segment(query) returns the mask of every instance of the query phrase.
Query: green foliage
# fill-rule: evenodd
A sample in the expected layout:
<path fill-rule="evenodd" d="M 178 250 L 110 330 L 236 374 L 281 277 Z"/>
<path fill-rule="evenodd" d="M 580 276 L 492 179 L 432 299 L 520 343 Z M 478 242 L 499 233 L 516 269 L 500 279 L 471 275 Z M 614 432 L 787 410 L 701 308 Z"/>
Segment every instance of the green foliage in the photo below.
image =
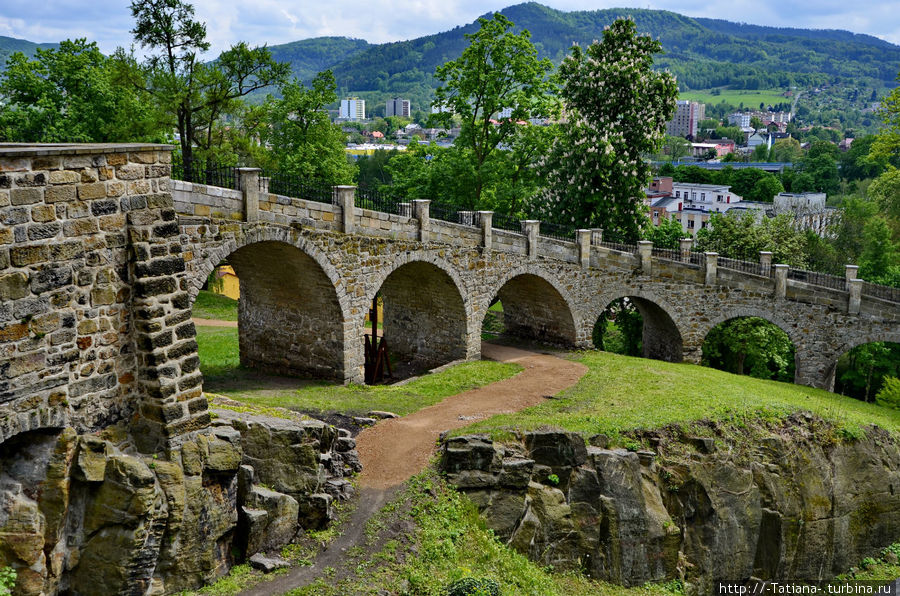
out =
<path fill-rule="evenodd" d="M 568 113 L 560 135 L 556 137 L 544 169 L 548 190 L 538 206 L 543 220 L 586 227 L 602 227 L 611 239 L 637 239 L 643 215 L 642 190 L 649 180 L 650 169 L 643 156 L 657 151 L 664 137 L 666 123 L 674 115 L 677 87 L 671 74 L 652 71 L 653 54 L 661 52 L 662 45 L 650 37 L 638 35 L 634 20 L 618 19 L 603 34 L 602 40 L 583 49 L 577 45 L 560 66 L 561 94 Z"/>
<path fill-rule="evenodd" d="M 225 320 L 230 321 L 237 321 L 237 316 L 238 301 L 223 295 L 208 291 L 201 290 L 195 300 L 192 310 L 192 315 L 199 318 Z"/>
<path fill-rule="evenodd" d="M 449 584 L 446 590 L 446 596 L 500 596 L 500 586 L 498 582 L 489 578 L 482 578 L 466 577 L 454 581 Z"/>
<path fill-rule="evenodd" d="M 753 377 L 790 382 L 794 380 L 794 357 L 795 349 L 787 334 L 774 324 L 757 317 L 741 317 L 724 322 L 716 326 L 708 333 L 702 348 L 702 364 L 711 367 L 742 375 L 747 374 Z"/>
<path fill-rule="evenodd" d="M 33 61 L 20 52 L 9 57 L 6 70 L 0 76 L 0 93 L 7 101 L 0 101 L 0 140 L 21 142 L 115 142 L 164 140 L 163 131 L 156 126 L 142 93 L 116 83 L 111 61 L 100 52 L 96 43 L 81 39 L 64 41 L 55 49 L 37 49 Z"/>
<path fill-rule="evenodd" d="M 876 403 L 881 406 L 900 410 L 900 378 L 894 377 L 885 377 L 881 388 L 876 395 Z"/>
<path fill-rule="evenodd" d="M 866 401 L 871 401 L 881 388 L 885 378 L 890 377 L 900 377 L 900 344 L 888 342 L 871 342 L 854 348 L 839 358 L 836 368 L 836 376 L 835 391 Z"/>
<path fill-rule="evenodd" d="M 789 264 L 793 267 L 805 268 L 807 264 L 806 247 L 806 235 L 792 226 L 792 219 L 787 215 L 780 215 L 774 218 L 763 218 L 759 221 L 751 214 L 744 214 L 732 210 L 722 214 L 716 213 L 711 216 L 709 226 L 700 230 L 697 234 L 697 246 L 698 250 L 715 252 L 725 257 L 754 261 L 758 260 L 760 251 L 773 251 L 773 262 Z"/>
<path fill-rule="evenodd" d="M 620 298 L 610 303 L 598 318 L 593 329 L 592 338 L 594 345 L 597 349 L 615 353 L 633 356 L 640 356 L 643 351 L 642 343 L 643 325 L 643 319 L 631 300 L 624 298 Z"/>
<path fill-rule="evenodd" d="M 555 474 L 551 474 L 547 476 L 547 480 L 551 485 L 555 486 L 559 484 L 560 480 L 558 475 Z"/>
<path fill-rule="evenodd" d="M 873 282 L 900 287 L 900 255 L 892 239 L 891 231 L 885 218 L 877 216 L 866 222 L 863 231 L 864 248 L 859 258 L 859 278 Z"/>
<path fill-rule="evenodd" d="M 9 566 L 0 567 L 0 596 L 9 596 L 14 588 L 17 577 L 16 570 Z"/>
<path fill-rule="evenodd" d="M 518 123 L 531 118 L 551 116 L 555 111 L 552 92 L 553 87 L 547 76 L 553 66 L 548 59 L 540 60 L 527 30 L 517 34 L 512 32 L 513 22 L 497 12 L 490 19 L 480 18 L 478 32 L 464 35 L 469 43 L 459 58 L 449 61 L 437 68 L 434 77 L 442 83 L 435 92 L 435 104 L 449 110 L 435 116 L 447 126 L 453 116 L 459 117 L 462 123 L 460 135 L 455 142 L 470 162 L 473 175 L 471 196 L 464 204 L 480 207 L 491 160 L 498 154 L 500 145 L 512 145 L 515 153 L 515 139 L 525 126 Z M 505 109 L 512 110 L 509 117 L 501 118 L 500 113 Z"/>
<path fill-rule="evenodd" d="M 237 100 L 255 91 L 284 81 L 290 69 L 288 65 L 274 62 L 268 49 L 264 47 L 251 48 L 242 42 L 233 46 L 212 63 L 203 63 L 197 55 L 209 49 L 205 24 L 195 20 L 193 6 L 181 0 L 133 0 L 130 7 L 136 25 L 132 32 L 136 41 L 145 51 L 145 58 L 140 63 L 133 52 L 129 54 L 120 48 L 115 54 L 120 80 L 150 95 L 163 125 L 178 130 L 182 158 L 186 164 L 193 163 L 195 147 L 202 159 L 211 158 L 215 147 L 222 139 L 223 118 L 239 109 L 241 104 Z M 186 168 L 186 176 L 191 179 L 191 170 Z"/>
<path fill-rule="evenodd" d="M 314 77 L 308 88 L 296 80 L 281 86 L 281 99 L 268 97 L 263 107 L 265 125 L 259 130 L 263 144 L 272 147 L 266 165 L 280 172 L 302 176 L 306 178 L 331 184 L 346 184 L 352 182 L 353 170 L 344 152 L 344 135 L 339 126 L 332 124 L 324 107 L 337 99 L 335 81 L 331 71 L 324 71 Z"/>
<path fill-rule="evenodd" d="M 664 218 L 655 226 L 649 223 L 644 227 L 643 238 L 652 242 L 656 248 L 679 249 L 680 245 L 680 239 L 685 236 L 682 226 L 676 219 L 670 218 Z"/>

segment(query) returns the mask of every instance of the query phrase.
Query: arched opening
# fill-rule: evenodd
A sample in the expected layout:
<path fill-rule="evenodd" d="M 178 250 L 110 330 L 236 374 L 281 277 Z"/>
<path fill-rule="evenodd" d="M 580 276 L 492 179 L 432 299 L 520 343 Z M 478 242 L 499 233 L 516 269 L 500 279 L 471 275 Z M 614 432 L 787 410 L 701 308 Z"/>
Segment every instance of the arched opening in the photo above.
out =
<path fill-rule="evenodd" d="M 482 332 L 484 337 L 507 336 L 555 345 L 572 346 L 576 341 L 576 330 L 573 315 L 567 301 L 552 284 L 538 275 L 530 274 L 521 274 L 510 279 L 501 287 L 491 302 L 482 323 Z"/>
<path fill-rule="evenodd" d="M 879 402 L 884 400 L 889 389 L 885 387 L 892 384 L 890 379 L 900 379 L 900 343 L 888 342 L 868 342 L 854 347 L 840 356 L 834 368 L 834 392 L 870 402 Z M 898 403 L 892 407 L 900 407 Z"/>
<path fill-rule="evenodd" d="M 334 286 L 319 264 L 301 249 L 286 243 L 275 241 L 263 241 L 238 248 L 216 267 L 195 301 L 195 314 L 218 319 L 236 319 L 237 325 L 239 360 L 241 366 L 271 374 L 344 380 L 344 319 Z M 204 340 L 204 333 L 211 335 L 210 343 L 218 352 L 233 351 L 233 345 L 227 343 L 225 336 L 235 332 L 225 330 L 224 326 L 217 329 L 198 328 L 199 340 Z M 225 294 L 236 294 L 227 282 L 236 283 L 239 288 L 237 304 Z M 217 352 L 205 364 L 215 366 Z M 233 353 L 228 353 L 227 362 L 233 364 Z M 226 284 L 217 284 L 227 275 Z"/>
<path fill-rule="evenodd" d="M 467 320 L 465 306 L 459 289 L 448 273 L 431 263 L 415 261 L 401 266 L 387 276 L 376 295 L 382 310 L 379 326 L 370 327 L 367 332 L 376 334 L 384 340 L 391 365 L 391 377 L 396 380 L 466 357 L 467 335 Z"/>
<path fill-rule="evenodd" d="M 730 318 L 717 324 L 706 335 L 702 348 L 702 364 L 719 370 L 766 379 L 794 382 L 796 368 L 796 349 L 789 335 L 777 325 L 763 318 L 751 316 Z"/>
<path fill-rule="evenodd" d="M 683 341 L 680 333 L 671 316 L 660 306 L 651 300 L 636 296 L 625 296 L 611 301 L 597 319 L 592 334 L 593 343 L 597 349 L 628 355 L 672 362 L 681 362 L 683 357 Z"/>

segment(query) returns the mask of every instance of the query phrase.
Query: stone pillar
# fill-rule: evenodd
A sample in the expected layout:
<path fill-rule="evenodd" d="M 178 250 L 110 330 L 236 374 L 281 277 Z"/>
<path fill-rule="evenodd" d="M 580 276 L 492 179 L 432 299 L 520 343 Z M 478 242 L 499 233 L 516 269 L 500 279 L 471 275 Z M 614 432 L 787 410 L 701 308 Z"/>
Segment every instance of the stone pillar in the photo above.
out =
<path fill-rule="evenodd" d="M 417 219 L 419 223 L 419 241 L 423 242 L 427 242 L 428 240 L 430 225 L 430 200 L 417 199 L 412 201 L 413 209 L 413 217 Z"/>
<path fill-rule="evenodd" d="M 493 211 L 478 211 L 477 213 L 479 222 L 482 229 L 483 237 L 482 245 L 483 245 L 485 252 L 492 250 L 492 219 Z"/>
<path fill-rule="evenodd" d="M 259 177 L 261 170 L 258 168 L 236 168 L 239 178 L 239 184 L 243 195 L 244 213 L 244 222 L 255 222 L 259 221 Z"/>
<path fill-rule="evenodd" d="M 693 238 L 683 238 L 679 240 L 681 255 L 681 260 L 684 262 L 689 262 L 693 243 Z"/>
<path fill-rule="evenodd" d="M 408 202 L 400 202 L 399 205 L 399 215 L 406 217 L 413 217 L 412 205 Z"/>
<path fill-rule="evenodd" d="M 714 252 L 705 252 L 705 285 L 715 285 L 717 276 L 717 261 L 718 253 Z"/>
<path fill-rule="evenodd" d="M 588 229 L 578 229 L 576 232 L 576 242 L 578 250 L 579 260 L 581 267 L 586 269 L 590 267 L 591 244 L 592 230 Z"/>
<path fill-rule="evenodd" d="M 591 245 L 600 245 L 603 240 L 603 228 L 590 228 L 591 234 Z"/>
<path fill-rule="evenodd" d="M 851 280 L 858 278 L 858 271 L 859 267 L 848 263 L 845 267 L 845 277 L 848 283 Z"/>
<path fill-rule="evenodd" d="M 769 251 L 759 251 L 759 261 L 761 273 L 764 276 L 768 277 L 770 274 L 772 262 L 773 253 Z"/>
<path fill-rule="evenodd" d="M 652 251 L 653 245 L 652 241 L 642 240 L 638 242 L 638 253 L 640 257 L 642 274 L 648 276 L 652 275 Z"/>
<path fill-rule="evenodd" d="M 848 302 L 848 314 L 859 314 L 860 310 L 861 296 L 862 284 L 863 280 L 856 278 L 848 280 L 849 299 Z"/>
<path fill-rule="evenodd" d="M 785 264 L 773 264 L 775 283 L 775 298 L 785 298 L 786 294 L 787 278 L 789 266 Z"/>
<path fill-rule="evenodd" d="M 342 210 L 342 232 L 349 234 L 353 233 L 354 229 L 355 209 L 355 193 L 356 187 L 347 185 L 336 186 L 336 201 Z"/>
<path fill-rule="evenodd" d="M 537 259 L 538 247 L 540 220 L 522 220 L 523 232 L 526 236 L 527 242 L 527 254 L 529 259 Z"/>

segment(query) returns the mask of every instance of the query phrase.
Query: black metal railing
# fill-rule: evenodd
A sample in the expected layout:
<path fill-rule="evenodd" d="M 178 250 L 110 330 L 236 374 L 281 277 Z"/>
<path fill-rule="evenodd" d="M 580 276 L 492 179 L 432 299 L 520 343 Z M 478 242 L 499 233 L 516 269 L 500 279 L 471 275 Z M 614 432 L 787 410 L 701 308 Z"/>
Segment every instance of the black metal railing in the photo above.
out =
<path fill-rule="evenodd" d="M 521 234 L 523 231 L 520 218 L 500 213 L 493 213 L 492 218 L 492 228 L 494 228 L 507 231 Z"/>
<path fill-rule="evenodd" d="M 392 193 L 382 191 L 377 189 L 364 187 L 357 187 L 355 198 L 355 206 L 381 212 L 395 214 L 399 214 L 401 210 L 400 205 L 404 201 L 398 196 Z"/>
<path fill-rule="evenodd" d="M 459 208 L 453 205 L 436 203 L 432 202 L 429 208 L 429 216 L 430 218 L 453 223 L 459 223 Z"/>
<path fill-rule="evenodd" d="M 566 241 L 573 241 L 575 237 L 575 227 L 545 222 L 540 222 L 539 235 L 545 237 Z"/>
<path fill-rule="evenodd" d="M 804 282 L 809 284 L 841 290 L 846 290 L 846 278 L 823 273 L 791 268 L 788 272 L 788 278 L 794 280 Z"/>
<path fill-rule="evenodd" d="M 298 175 L 275 172 L 262 172 L 260 178 L 260 190 L 273 194 L 333 205 L 335 196 L 335 187 L 325 182 L 312 180 Z"/>
<path fill-rule="evenodd" d="M 729 258 L 721 256 L 717 258 L 717 267 L 744 272 L 756 275 L 768 275 L 763 270 L 759 262 L 748 261 L 746 260 Z"/>
<path fill-rule="evenodd" d="M 658 248 L 654 247 L 652 250 L 652 255 L 658 258 L 674 261 L 682 261 L 682 251 L 678 249 L 674 249 Z"/>
<path fill-rule="evenodd" d="M 705 252 L 692 250 L 689 255 L 688 263 L 697 265 L 704 266 L 706 262 L 706 257 Z"/>
<path fill-rule="evenodd" d="M 622 252 L 633 253 L 637 253 L 637 245 L 635 244 L 612 242 L 604 241 L 600 243 L 600 247 L 601 246 L 614 250 Z"/>
<path fill-rule="evenodd" d="M 875 284 L 864 281 L 862 283 L 861 294 L 865 296 L 873 297 L 895 302 L 900 302 L 900 288 Z"/>
<path fill-rule="evenodd" d="M 172 161 L 171 178 L 190 182 L 231 189 L 238 189 L 238 178 L 235 166 L 227 166 L 199 160 L 190 160 L 186 162 L 178 155 L 174 155 Z"/>

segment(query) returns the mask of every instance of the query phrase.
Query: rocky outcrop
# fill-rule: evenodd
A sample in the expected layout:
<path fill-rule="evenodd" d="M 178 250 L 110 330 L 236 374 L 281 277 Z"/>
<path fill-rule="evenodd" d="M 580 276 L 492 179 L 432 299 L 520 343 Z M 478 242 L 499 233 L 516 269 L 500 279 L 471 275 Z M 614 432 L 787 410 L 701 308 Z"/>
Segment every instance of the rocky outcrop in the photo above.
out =
<path fill-rule="evenodd" d="M 359 468 L 356 452 L 338 440 L 340 431 L 316 420 L 270 418 L 225 410 L 214 410 L 217 414 L 212 428 L 189 436 L 165 456 L 139 455 L 122 426 L 110 427 L 101 432 L 80 436 L 70 428 L 44 430 L 22 434 L 0 444 L 0 566 L 11 565 L 18 571 L 16 594 L 165 594 L 196 587 L 225 573 L 236 560 L 279 547 L 292 540 L 300 529 L 324 526 L 331 518 L 331 500 L 353 494 L 346 476 Z"/>
<path fill-rule="evenodd" d="M 830 578 L 900 538 L 900 441 L 885 431 L 871 426 L 863 439 L 846 439 L 830 425 L 809 415 L 796 415 L 780 423 L 757 422 L 739 429 L 710 424 L 702 438 L 676 427 L 633 437 L 653 446 L 652 452 L 587 446 L 579 434 L 550 431 L 526 433 L 518 441 L 497 444 L 482 436 L 455 437 L 445 441 L 441 465 L 449 481 L 467 494 L 480 509 L 488 526 L 512 547 L 540 563 L 580 570 L 593 577 L 626 585 L 681 578 L 691 594 L 711 593 L 713 581 L 760 579 L 818 580 Z M 604 436 L 590 442 L 605 445 Z"/>

